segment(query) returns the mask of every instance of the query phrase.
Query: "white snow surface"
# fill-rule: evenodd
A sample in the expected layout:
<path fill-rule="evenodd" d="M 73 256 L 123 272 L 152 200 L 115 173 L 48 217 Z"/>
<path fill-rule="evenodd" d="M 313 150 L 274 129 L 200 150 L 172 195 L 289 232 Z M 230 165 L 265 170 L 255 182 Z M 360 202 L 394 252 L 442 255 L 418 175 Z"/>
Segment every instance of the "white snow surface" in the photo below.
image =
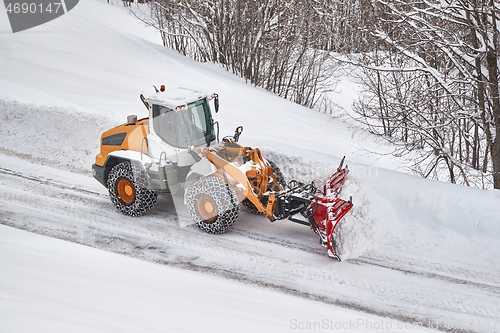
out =
<path fill-rule="evenodd" d="M 83 0 L 66 15 L 35 28 L 12 35 L 5 10 L 0 9 L 0 212 L 0 332 L 135 331 L 187 332 L 280 331 L 343 331 L 331 326 L 354 322 L 379 324 L 371 327 L 356 327 L 360 331 L 405 331 L 433 329 L 461 332 L 500 332 L 500 258 L 500 191 L 483 191 L 404 175 L 404 163 L 389 155 L 393 148 L 363 131 L 249 85 L 214 64 L 199 64 L 161 46 L 158 34 L 130 16 L 122 5 L 99 0 Z M 91 177 L 90 168 L 98 151 L 99 136 L 104 130 L 126 121 L 127 114 L 148 115 L 138 94 L 152 95 L 154 84 L 220 94 L 221 110 L 214 116 L 221 126 L 221 135 L 231 135 L 237 125 L 244 125 L 241 144 L 260 147 L 266 156 L 280 166 L 286 178 L 323 183 L 345 155 L 351 171 L 340 196 L 353 198 L 354 208 L 341 223 L 336 236 L 343 262 L 329 259 L 311 229 L 285 221 L 274 222 L 242 211 L 236 224 L 226 235 L 206 235 L 192 226 L 180 227 L 172 199 L 163 196 L 149 215 L 135 219 L 119 214 L 108 199 L 106 189 Z M 338 104 L 346 108 L 356 92 L 347 84 L 338 86 Z M 390 321 L 391 328 L 379 326 Z M 404 326 L 417 322 L 423 326 Z"/>
<path fill-rule="evenodd" d="M 156 265 L 128 257 L 38 235 L 0 225 L 0 267 L 4 273 L 2 280 L 0 296 L 1 330 L 7 332 L 206 332 L 287 332 L 307 327 L 350 332 L 349 326 L 368 332 L 380 331 L 376 327 L 390 327 L 393 332 L 403 332 L 405 327 L 424 332 L 430 331 L 423 327 L 358 312 L 227 280 L 222 278 L 161 265 Z"/>

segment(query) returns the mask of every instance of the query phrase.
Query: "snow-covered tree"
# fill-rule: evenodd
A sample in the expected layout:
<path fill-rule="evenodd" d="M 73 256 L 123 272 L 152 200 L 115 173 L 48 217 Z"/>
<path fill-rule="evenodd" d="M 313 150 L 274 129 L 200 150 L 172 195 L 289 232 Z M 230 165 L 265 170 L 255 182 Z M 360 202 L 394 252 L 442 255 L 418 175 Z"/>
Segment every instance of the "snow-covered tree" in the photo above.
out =
<path fill-rule="evenodd" d="M 490 174 L 494 188 L 500 188 L 500 111 L 499 88 L 499 24 L 500 4 L 492 0 L 422 0 L 409 2 L 405 0 L 372 0 L 374 18 L 365 28 L 379 42 L 374 49 L 356 60 L 363 69 L 362 78 L 368 93 L 367 98 L 357 103 L 357 109 L 373 132 L 383 135 L 391 140 L 403 142 L 406 151 L 414 151 L 416 147 L 422 152 L 427 151 L 427 170 L 421 170 L 425 176 L 432 175 L 444 162 L 451 181 L 455 182 L 460 178 L 467 184 L 474 173 L 466 171 L 472 168 L 484 174 Z"/>
<path fill-rule="evenodd" d="M 332 67 L 328 51 L 332 48 L 347 48 L 347 42 L 338 42 L 347 38 L 335 39 L 332 34 L 338 33 L 333 20 L 341 20 L 337 11 L 339 5 L 323 0 L 304 1 L 300 0 L 283 1 L 279 0 L 269 0 L 244 2 L 235 0 L 213 0 L 200 2 L 187 0 L 158 0 L 133 9 L 134 14 L 160 31 L 165 45 L 197 60 L 220 63 L 229 70 L 252 83 L 305 106 L 312 107 L 317 103 L 323 83 L 332 77 Z M 348 31 L 348 24 L 344 16 L 343 31 Z"/>

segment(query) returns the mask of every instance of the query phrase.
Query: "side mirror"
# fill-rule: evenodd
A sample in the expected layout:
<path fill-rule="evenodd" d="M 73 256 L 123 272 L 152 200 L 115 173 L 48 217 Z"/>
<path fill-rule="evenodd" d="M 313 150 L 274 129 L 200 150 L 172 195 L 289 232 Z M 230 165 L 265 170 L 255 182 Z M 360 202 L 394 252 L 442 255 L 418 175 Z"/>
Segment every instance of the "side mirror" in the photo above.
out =
<path fill-rule="evenodd" d="M 218 94 L 214 93 L 210 98 L 210 99 L 214 99 L 214 104 L 216 114 L 219 110 L 219 99 Z"/>
<path fill-rule="evenodd" d="M 142 94 L 140 94 L 140 98 L 143 103 L 148 110 L 149 112 L 149 104 L 146 99 L 144 95 Z"/>
<path fill-rule="evenodd" d="M 219 98 L 217 94 L 214 101 L 215 110 L 216 114 L 219 110 Z"/>
<path fill-rule="evenodd" d="M 238 142 L 240 136 L 243 131 L 243 127 L 242 126 L 238 126 L 235 131 L 234 137 L 233 137 L 236 143 L 237 142 Z"/>

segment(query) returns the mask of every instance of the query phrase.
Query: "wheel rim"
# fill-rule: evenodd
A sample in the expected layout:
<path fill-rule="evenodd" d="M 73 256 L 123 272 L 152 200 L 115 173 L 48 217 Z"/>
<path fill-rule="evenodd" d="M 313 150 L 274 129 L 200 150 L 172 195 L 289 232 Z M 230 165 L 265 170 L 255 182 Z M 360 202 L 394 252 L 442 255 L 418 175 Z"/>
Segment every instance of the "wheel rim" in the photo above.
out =
<path fill-rule="evenodd" d="M 130 180 L 123 178 L 117 182 L 117 191 L 118 195 L 125 204 L 131 204 L 135 199 L 136 194 L 134 185 L 133 184 Z"/>
<path fill-rule="evenodd" d="M 198 199 L 197 204 L 197 209 L 200 215 L 203 220 L 209 223 L 214 222 L 217 216 L 217 207 L 215 202 L 211 197 L 207 196 L 202 196 Z"/>

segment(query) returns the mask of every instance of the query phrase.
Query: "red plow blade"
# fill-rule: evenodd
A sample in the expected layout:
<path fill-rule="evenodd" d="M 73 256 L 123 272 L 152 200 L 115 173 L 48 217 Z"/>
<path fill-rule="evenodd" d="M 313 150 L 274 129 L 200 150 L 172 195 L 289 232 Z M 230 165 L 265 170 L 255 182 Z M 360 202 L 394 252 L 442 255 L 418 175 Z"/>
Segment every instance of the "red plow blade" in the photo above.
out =
<path fill-rule="evenodd" d="M 343 158 L 337 170 L 328 180 L 324 186 L 324 194 L 316 196 L 316 200 L 311 203 L 311 208 L 314 213 L 313 218 L 317 227 L 315 232 L 319 234 L 322 244 L 327 248 L 327 252 L 330 257 L 334 257 L 340 261 L 340 258 L 336 251 L 333 235 L 338 224 L 346 214 L 350 211 L 353 206 L 351 197 L 348 202 L 338 197 L 347 175 L 349 171 L 347 167 L 343 167 L 344 159 Z"/>
<path fill-rule="evenodd" d="M 341 161 L 339 166 L 336 171 L 329 179 L 324 186 L 324 195 L 328 197 L 337 197 L 340 192 L 341 188 L 345 181 L 347 175 L 349 171 L 347 166 L 344 168 L 342 167 L 344 162 L 345 156 Z"/>

